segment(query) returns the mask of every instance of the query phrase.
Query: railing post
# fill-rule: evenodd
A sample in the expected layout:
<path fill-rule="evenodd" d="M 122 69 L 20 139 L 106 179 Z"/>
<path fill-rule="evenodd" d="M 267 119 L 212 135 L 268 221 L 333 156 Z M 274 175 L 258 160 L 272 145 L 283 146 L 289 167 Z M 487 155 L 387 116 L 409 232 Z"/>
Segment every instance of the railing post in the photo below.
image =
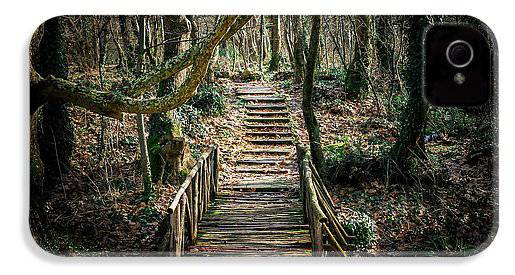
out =
<path fill-rule="evenodd" d="M 198 207 L 198 215 L 199 221 L 202 220 L 203 215 L 204 203 L 205 199 L 204 198 L 204 189 L 203 180 L 204 182 L 203 175 L 203 166 L 201 161 L 199 161 L 198 166 L 199 164 L 199 168 L 197 173 L 198 181 L 198 192 L 199 196 Z"/>
<path fill-rule="evenodd" d="M 314 225 L 313 233 L 313 249 L 312 247 L 313 256 L 323 256 L 323 242 L 322 231 L 323 223 L 317 220 Z"/>
<path fill-rule="evenodd" d="M 209 197 L 209 183 L 207 167 L 207 163 L 208 162 L 204 161 L 202 167 L 203 167 L 202 171 L 203 177 L 203 182 L 204 196 L 203 209 L 203 213 L 206 213 L 208 209 Z"/>
<path fill-rule="evenodd" d="M 171 225 L 170 246 L 170 251 L 173 256 L 180 256 L 180 228 L 179 230 L 180 224 L 180 203 L 172 213 L 171 216 Z"/>
<path fill-rule="evenodd" d="M 177 192 L 173 201 L 168 210 L 167 222 L 169 227 L 160 246 L 160 251 L 168 251 L 169 255 L 174 256 L 181 256 L 188 245 L 196 243 L 198 236 L 198 222 L 202 219 L 203 215 L 208 209 L 208 204 L 215 196 L 218 189 L 219 173 L 219 150 L 217 146 L 212 146 L 209 151 L 205 152 L 192 169 Z"/>
<path fill-rule="evenodd" d="M 192 178 L 192 207 L 191 205 L 192 211 L 192 225 L 191 240 L 193 244 L 195 244 L 197 240 L 198 221 L 198 202 L 199 198 L 198 193 L 198 174 L 194 174 L 196 175 Z"/>
<path fill-rule="evenodd" d="M 187 220 L 189 228 L 188 229 L 188 236 L 189 242 L 193 243 L 195 227 L 196 227 L 194 220 L 193 213 L 193 206 L 192 208 L 193 202 L 193 197 L 191 179 L 190 181 L 190 185 L 187 187 L 185 195 L 186 195 L 186 206 L 187 212 L 186 210 L 187 216 Z"/>
<path fill-rule="evenodd" d="M 185 227 L 186 209 L 186 203 L 187 197 L 186 199 L 186 194 L 184 193 L 181 198 L 180 205 L 180 211 L 179 228 L 178 233 L 179 231 L 179 239 L 178 248 L 176 256 L 182 256 L 182 254 L 185 248 L 186 243 L 185 239 L 186 235 L 184 231 Z"/>
<path fill-rule="evenodd" d="M 215 147 L 214 158 L 214 189 L 216 195 L 218 193 L 219 181 L 219 159 L 220 151 L 218 146 Z"/>

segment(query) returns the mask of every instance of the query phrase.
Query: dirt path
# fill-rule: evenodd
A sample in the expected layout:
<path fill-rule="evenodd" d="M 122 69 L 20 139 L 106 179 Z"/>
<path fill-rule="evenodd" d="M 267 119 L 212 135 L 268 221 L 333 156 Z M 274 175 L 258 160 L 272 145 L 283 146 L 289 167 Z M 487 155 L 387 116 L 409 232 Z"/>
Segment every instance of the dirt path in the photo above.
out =
<path fill-rule="evenodd" d="M 303 221 L 302 206 L 298 193 L 298 173 L 296 168 L 290 114 L 283 95 L 279 94 L 270 87 L 261 85 L 241 84 L 233 91 L 231 104 L 238 105 L 229 115 L 237 117 L 239 121 L 235 131 L 243 134 L 231 148 L 222 148 L 222 157 L 225 161 L 220 191 L 199 226 L 197 245 L 189 248 L 187 255 L 198 256 L 229 256 L 233 255 L 256 256 L 306 256 L 311 255 L 309 229 Z"/>

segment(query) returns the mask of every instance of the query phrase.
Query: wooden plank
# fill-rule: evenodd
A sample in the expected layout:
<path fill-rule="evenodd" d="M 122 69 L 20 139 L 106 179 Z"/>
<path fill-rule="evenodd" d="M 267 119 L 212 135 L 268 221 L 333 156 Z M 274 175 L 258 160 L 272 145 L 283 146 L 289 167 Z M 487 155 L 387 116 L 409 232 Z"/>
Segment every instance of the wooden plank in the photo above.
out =
<path fill-rule="evenodd" d="M 289 173 L 289 170 L 285 169 L 260 169 L 242 168 L 238 168 L 240 169 L 236 169 L 235 172 L 240 173 L 262 174 L 285 174 Z"/>
<path fill-rule="evenodd" d="M 263 192 L 270 191 L 274 191 L 287 190 L 292 188 L 294 186 L 290 185 L 275 185 L 267 184 L 269 185 L 263 184 L 234 184 L 236 185 L 232 185 L 224 187 L 224 188 L 232 190 L 245 191 Z"/>
<path fill-rule="evenodd" d="M 254 223 L 229 224 L 212 223 L 204 222 L 203 221 L 202 226 L 205 229 L 209 227 L 215 228 L 219 230 L 243 229 L 259 231 L 264 230 L 277 230 L 281 229 L 290 230 L 300 230 L 305 229 L 307 234 L 309 227 L 307 224 L 289 223 L 283 222 L 285 223 L 265 223 L 261 225 Z"/>

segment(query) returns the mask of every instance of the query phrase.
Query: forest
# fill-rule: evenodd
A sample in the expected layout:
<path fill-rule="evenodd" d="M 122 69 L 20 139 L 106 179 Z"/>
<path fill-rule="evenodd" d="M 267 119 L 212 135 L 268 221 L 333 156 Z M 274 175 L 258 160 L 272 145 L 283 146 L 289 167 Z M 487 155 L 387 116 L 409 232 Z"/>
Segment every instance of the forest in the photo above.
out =
<path fill-rule="evenodd" d="M 279 256 L 470 255 L 480 250 L 494 237 L 497 224 L 497 108 L 496 97 L 478 107 L 434 107 L 423 98 L 423 32 L 433 24 L 481 24 L 472 18 L 460 16 L 353 16 L 243 15 L 213 16 L 185 15 L 122 15 L 118 16 L 61 16 L 49 19 L 35 30 L 30 45 L 30 225 L 33 238 L 42 248 L 54 254 L 72 256 Z"/>

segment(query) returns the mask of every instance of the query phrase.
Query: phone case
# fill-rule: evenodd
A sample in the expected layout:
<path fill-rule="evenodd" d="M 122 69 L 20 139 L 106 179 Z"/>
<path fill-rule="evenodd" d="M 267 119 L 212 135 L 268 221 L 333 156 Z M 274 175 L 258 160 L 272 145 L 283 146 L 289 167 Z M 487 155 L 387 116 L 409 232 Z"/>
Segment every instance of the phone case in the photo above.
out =
<path fill-rule="evenodd" d="M 498 225 L 497 126 L 497 48 L 491 31 L 479 20 L 466 16 L 318 16 L 266 15 L 248 16 L 160 15 L 72 16 L 51 17 L 35 30 L 30 45 L 30 227 L 34 239 L 41 248 L 56 255 L 75 256 L 469 256 L 484 250 L 493 240 Z M 492 55 L 490 100 L 477 107 L 434 107 L 424 99 L 423 62 L 425 31 L 437 24 L 468 25 L 478 29 L 489 43 Z"/>

